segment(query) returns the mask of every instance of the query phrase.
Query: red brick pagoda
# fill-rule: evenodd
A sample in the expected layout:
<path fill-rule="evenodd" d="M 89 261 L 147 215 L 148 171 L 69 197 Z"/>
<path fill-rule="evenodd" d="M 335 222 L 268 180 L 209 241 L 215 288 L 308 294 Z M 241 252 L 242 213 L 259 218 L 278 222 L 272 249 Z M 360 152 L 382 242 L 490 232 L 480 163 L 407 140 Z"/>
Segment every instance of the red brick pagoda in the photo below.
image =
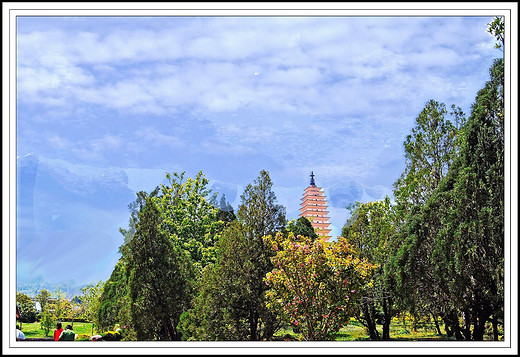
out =
<path fill-rule="evenodd" d="M 326 241 L 330 240 L 330 233 L 331 231 L 330 226 L 327 208 L 327 203 L 323 192 L 323 188 L 316 186 L 313 172 L 311 172 L 311 178 L 309 187 L 306 188 L 302 200 L 300 211 L 300 217 L 307 217 L 311 222 L 311 223 L 321 240 Z"/>

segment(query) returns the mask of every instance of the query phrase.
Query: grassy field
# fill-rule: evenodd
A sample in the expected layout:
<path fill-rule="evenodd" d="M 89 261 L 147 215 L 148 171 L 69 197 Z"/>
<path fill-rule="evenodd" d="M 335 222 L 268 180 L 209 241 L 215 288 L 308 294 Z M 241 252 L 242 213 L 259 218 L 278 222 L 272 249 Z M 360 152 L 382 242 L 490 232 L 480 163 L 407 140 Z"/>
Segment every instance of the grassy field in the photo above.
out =
<path fill-rule="evenodd" d="M 446 340 L 446 336 L 439 336 L 436 332 L 433 323 L 429 324 L 422 324 L 414 330 L 411 326 L 403 325 L 402 321 L 395 319 L 394 320 L 390 327 L 390 336 L 391 340 L 402 341 L 428 341 L 437 340 L 441 341 Z M 370 341 L 369 335 L 366 332 L 365 327 L 358 321 L 351 319 L 350 323 L 339 331 L 336 337 L 336 341 Z M 293 332 L 290 328 L 279 331 L 275 336 L 275 339 L 288 341 L 293 340 L 302 340 L 302 336 Z M 382 337 L 382 326 L 378 326 L 378 331 Z M 440 330 L 444 331 L 442 325 Z"/>
<path fill-rule="evenodd" d="M 410 322 L 403 323 L 402 319 L 394 318 L 390 326 L 390 338 L 394 341 L 447 341 L 445 334 L 444 327 L 440 322 L 440 326 L 443 336 L 439 336 L 432 321 L 424 321 L 418 324 L 414 328 Z M 351 319 L 350 323 L 339 331 L 335 341 L 370 341 L 369 337 L 365 330 L 364 326 L 358 321 Z M 22 330 L 27 338 L 52 338 L 53 334 L 54 328 L 50 330 L 48 336 L 45 336 L 44 330 L 40 328 L 40 323 L 23 323 Z M 302 335 L 293 332 L 290 328 L 282 330 L 275 334 L 274 339 L 280 341 L 293 341 L 302 340 Z M 92 323 L 74 322 L 73 329 L 76 334 L 92 336 Z M 485 340 L 492 340 L 491 332 L 489 331 L 485 336 Z M 71 322 L 62 321 L 64 327 Z M 382 335 L 382 327 L 378 326 L 379 333 Z M 94 328 L 94 334 L 100 333 Z"/>
<path fill-rule="evenodd" d="M 390 336 L 391 340 L 402 341 L 416 341 L 439 340 L 439 341 L 446 340 L 446 336 L 439 336 L 434 328 L 433 324 L 426 324 L 414 329 L 410 326 L 403 325 L 403 322 L 395 319 L 390 326 Z M 352 319 L 348 326 L 340 330 L 336 339 L 338 341 L 366 341 L 370 340 L 368 335 L 365 331 L 364 325 L 354 319 Z M 378 331 L 382 337 L 382 326 L 378 326 Z M 444 331 L 442 325 L 440 330 Z"/>
<path fill-rule="evenodd" d="M 447 338 L 442 322 L 438 320 L 442 335 L 438 335 L 434 322 L 426 320 L 420 321 L 413 326 L 409 320 L 404 322 L 400 319 L 394 318 L 390 326 L 390 341 L 445 341 L 452 340 Z M 336 341 L 371 341 L 367 333 L 364 326 L 358 321 L 351 319 L 350 323 L 339 331 L 336 337 Z M 290 328 L 278 332 L 275 336 L 277 340 L 283 340 L 287 341 L 294 340 L 301 340 L 302 336 L 293 332 Z M 489 327 L 483 340 L 493 340 L 492 332 Z M 381 337 L 382 335 L 382 326 L 378 325 L 377 327 Z M 502 334 L 499 338 L 504 339 Z"/>
<path fill-rule="evenodd" d="M 22 330 L 26 338 L 52 338 L 55 328 L 55 326 L 50 330 L 47 336 L 45 336 L 45 331 L 41 327 L 40 323 L 36 322 L 37 323 L 22 323 Z M 73 330 L 77 335 L 83 334 L 91 336 L 92 334 L 92 323 L 74 322 L 73 325 Z M 63 321 L 62 324 L 64 329 L 68 324 L 72 324 L 71 322 Z M 94 327 L 94 334 L 98 333 Z"/>

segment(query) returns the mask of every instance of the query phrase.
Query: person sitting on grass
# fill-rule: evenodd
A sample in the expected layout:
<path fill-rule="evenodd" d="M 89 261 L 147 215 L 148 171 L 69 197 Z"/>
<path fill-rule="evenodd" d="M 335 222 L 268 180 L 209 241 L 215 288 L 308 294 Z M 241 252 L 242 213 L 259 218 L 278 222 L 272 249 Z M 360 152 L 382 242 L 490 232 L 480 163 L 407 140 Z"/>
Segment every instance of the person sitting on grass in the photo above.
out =
<path fill-rule="evenodd" d="M 74 341 L 75 339 L 75 334 L 73 330 L 71 325 L 67 325 L 65 330 L 60 334 L 59 339 L 61 341 Z"/>
<path fill-rule="evenodd" d="M 57 341 L 58 341 L 60 336 L 63 331 L 62 325 L 61 322 L 58 322 L 56 326 L 56 330 L 54 332 L 54 340 Z"/>
<path fill-rule="evenodd" d="M 16 337 L 18 341 L 20 339 L 23 340 L 25 339 L 25 335 L 24 334 L 20 329 L 18 325 L 16 325 Z"/>

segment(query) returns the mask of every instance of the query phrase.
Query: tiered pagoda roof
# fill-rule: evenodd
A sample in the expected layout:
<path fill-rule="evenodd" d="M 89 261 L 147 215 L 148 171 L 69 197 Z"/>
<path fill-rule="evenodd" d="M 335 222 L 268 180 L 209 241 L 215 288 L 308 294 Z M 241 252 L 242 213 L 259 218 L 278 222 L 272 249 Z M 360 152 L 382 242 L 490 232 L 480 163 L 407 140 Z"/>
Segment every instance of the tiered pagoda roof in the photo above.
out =
<path fill-rule="evenodd" d="M 323 188 L 316 186 L 313 172 L 311 172 L 311 176 L 310 185 L 305 189 L 301 204 L 300 213 L 300 217 L 307 217 L 310 221 L 319 237 L 325 241 L 330 240 L 330 232 L 331 232 L 327 208 L 328 206 L 323 192 Z"/>

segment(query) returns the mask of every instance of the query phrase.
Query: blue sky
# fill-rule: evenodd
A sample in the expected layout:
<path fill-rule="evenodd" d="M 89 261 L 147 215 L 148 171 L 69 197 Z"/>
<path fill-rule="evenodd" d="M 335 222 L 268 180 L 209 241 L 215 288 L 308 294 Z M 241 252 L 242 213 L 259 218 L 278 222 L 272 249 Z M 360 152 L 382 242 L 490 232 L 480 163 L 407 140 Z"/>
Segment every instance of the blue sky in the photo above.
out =
<path fill-rule="evenodd" d="M 236 211 L 244 187 L 255 179 L 263 168 L 269 171 L 279 202 L 286 207 L 288 219 L 297 218 L 304 188 L 308 185 L 310 172 L 314 170 L 317 185 L 323 187 L 328 200 L 334 235 L 338 235 L 349 214 L 344 205 L 352 202 L 377 200 L 392 192 L 392 185 L 405 167 L 402 144 L 427 100 L 434 99 L 449 106 L 456 104 L 468 113 L 478 90 L 485 84 L 493 59 L 503 54 L 494 47 L 494 38 L 485 31 L 492 17 L 383 17 L 17 17 L 16 130 L 17 188 L 17 280 L 19 285 L 39 278 L 54 284 L 72 279 L 77 285 L 108 279 L 119 256 L 118 249 L 123 240 L 117 228 L 127 226 L 129 214 L 127 206 L 141 189 L 149 191 L 164 181 L 164 172 L 185 171 L 191 178 L 201 169 L 216 192 L 224 193 Z"/>

